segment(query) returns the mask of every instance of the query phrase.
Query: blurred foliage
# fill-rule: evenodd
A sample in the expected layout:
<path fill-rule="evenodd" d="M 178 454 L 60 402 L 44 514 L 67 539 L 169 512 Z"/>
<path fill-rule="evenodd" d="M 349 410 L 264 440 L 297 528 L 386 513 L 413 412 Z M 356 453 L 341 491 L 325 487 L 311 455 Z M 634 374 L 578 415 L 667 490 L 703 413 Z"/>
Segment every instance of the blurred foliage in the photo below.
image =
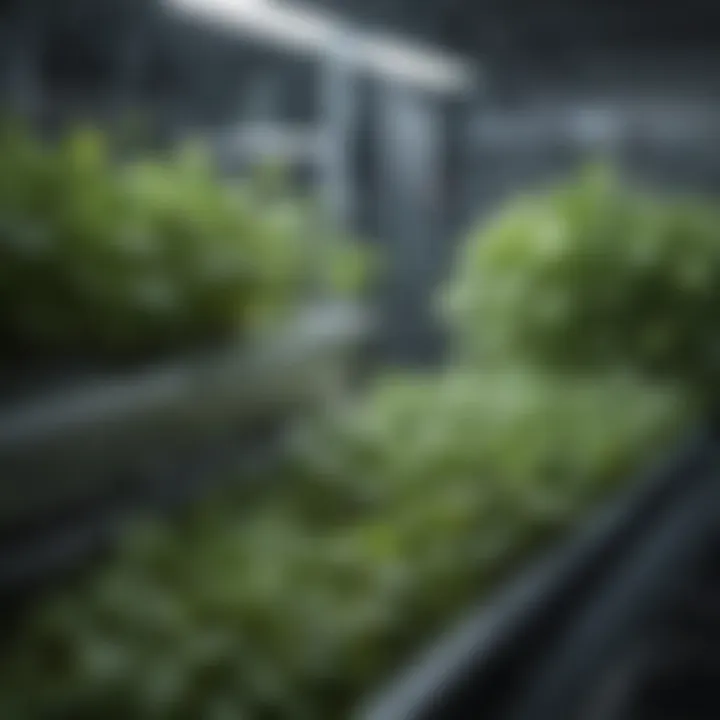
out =
<path fill-rule="evenodd" d="M 531 550 L 569 525 L 678 431 L 685 409 L 677 394 L 617 377 L 560 382 L 516 371 L 482 375 L 450 373 L 441 377 L 390 377 L 378 382 L 360 403 L 341 410 L 300 434 L 281 481 L 250 509 L 241 510 L 223 498 L 179 525 L 150 527 L 132 534 L 118 557 L 94 576 L 42 606 L 21 630 L 0 673 L 0 702 L 7 716 L 17 720 L 246 718 L 256 720 L 340 720 L 348 717 L 354 702 L 450 617 L 508 572 Z"/>
<path fill-rule="evenodd" d="M 326 252 L 317 252 L 324 229 L 311 202 L 293 196 L 277 177 L 272 184 L 264 177 L 236 183 L 219 177 L 203 148 L 189 143 L 168 157 L 149 157 L 120 164 L 107 137 L 92 128 L 75 130 L 56 143 L 43 143 L 19 123 L 5 122 L 0 130 L 0 335 L 6 344 L 28 346 L 40 351 L 65 351 L 112 356 L 174 350 L 225 338 L 286 311 L 307 299 L 312 290 L 351 292 L 362 282 L 365 264 L 362 248 L 335 234 L 321 243 Z"/>
<path fill-rule="evenodd" d="M 511 200 L 503 210 L 471 233 L 445 296 L 445 311 L 455 330 L 458 353 L 464 360 L 481 364 L 519 362 L 561 372 L 620 366 L 651 377 L 674 378 L 705 394 L 717 386 L 720 370 L 720 315 L 720 212 L 710 203 L 683 197 L 663 197 L 628 186 L 608 167 L 597 164 L 567 184 Z"/>
<path fill-rule="evenodd" d="M 655 452 L 669 445 L 698 410 L 692 388 L 714 374 L 711 345 L 716 263 L 714 212 L 705 206 L 687 201 L 658 199 L 621 186 L 616 176 L 594 170 L 569 186 L 514 202 L 496 221 L 470 239 L 450 288 L 448 311 L 456 333 L 462 362 L 438 373 L 383 375 L 361 398 L 330 409 L 299 427 L 286 462 L 253 504 L 223 496 L 179 523 L 155 524 L 130 534 L 119 555 L 97 572 L 40 605 L 18 629 L 0 668 L 0 707 L 15 720 L 237 720 L 345 720 L 357 699 L 450 619 L 617 489 Z M 169 182 L 164 167 L 137 165 L 128 170 L 153 228 L 170 226 L 157 235 L 172 238 L 173 260 L 193 280 L 182 288 L 202 287 L 192 221 L 212 205 L 213 237 L 225 237 L 225 202 L 205 188 L 203 165 L 191 154 L 179 157 Z M 280 279 L 295 265 L 279 240 L 249 256 L 281 255 L 269 265 Z M 257 187 L 251 201 L 237 189 L 233 207 L 259 208 Z M 658 326 L 671 334 L 661 350 L 647 339 Z M 187 209 L 184 223 L 166 207 Z M 155 192 L 170 200 L 148 199 Z"/>

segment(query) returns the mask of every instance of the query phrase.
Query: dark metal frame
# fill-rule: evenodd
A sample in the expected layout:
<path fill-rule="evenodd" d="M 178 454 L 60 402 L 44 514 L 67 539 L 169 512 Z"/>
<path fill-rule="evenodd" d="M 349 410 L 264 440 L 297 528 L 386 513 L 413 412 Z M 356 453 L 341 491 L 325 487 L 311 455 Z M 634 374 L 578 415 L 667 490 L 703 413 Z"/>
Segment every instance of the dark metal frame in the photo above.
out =
<path fill-rule="evenodd" d="M 625 497 L 610 504 L 594 521 L 564 545 L 485 603 L 422 657 L 405 668 L 398 681 L 358 710 L 357 720 L 469 720 L 481 717 L 491 720 L 560 720 L 570 710 L 572 694 L 589 681 L 588 671 L 604 657 L 604 641 L 619 642 L 628 625 L 622 623 L 634 618 L 650 594 L 673 580 L 667 573 L 690 557 L 707 538 L 708 528 L 717 512 L 720 490 L 716 472 L 720 455 L 715 431 L 702 431 L 685 444 L 669 461 L 665 459 Z M 598 634 L 598 613 L 605 613 L 603 631 Z M 613 593 L 614 583 L 623 579 L 631 580 Z M 578 650 L 585 654 L 586 664 L 576 663 Z M 646 562 L 650 563 L 645 572 L 637 572 Z M 589 636 L 577 635 L 578 627 Z"/>
<path fill-rule="evenodd" d="M 239 345 L 131 373 L 100 376 L 0 408 L 0 596 L 71 565 L 94 551 L 101 539 L 108 541 L 121 530 L 125 520 L 141 512 L 163 512 L 192 503 L 223 482 L 236 480 L 279 436 L 287 420 L 300 408 L 332 401 L 335 393 L 341 391 L 354 355 L 369 331 L 369 318 L 355 306 L 330 305 L 310 309 L 273 334 L 249 345 Z"/>

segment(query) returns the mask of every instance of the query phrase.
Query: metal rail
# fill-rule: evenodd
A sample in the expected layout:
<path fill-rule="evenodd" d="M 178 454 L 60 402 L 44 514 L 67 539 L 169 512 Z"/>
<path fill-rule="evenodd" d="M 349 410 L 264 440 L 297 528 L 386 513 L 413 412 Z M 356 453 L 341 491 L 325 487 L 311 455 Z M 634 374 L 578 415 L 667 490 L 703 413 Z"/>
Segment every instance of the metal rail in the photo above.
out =
<path fill-rule="evenodd" d="M 412 665 L 389 687 L 360 708 L 355 717 L 359 720 L 471 720 L 478 717 L 500 720 L 516 702 L 524 682 L 543 662 L 549 646 L 567 627 L 580 608 L 602 587 L 626 553 L 683 498 L 706 486 L 706 480 L 717 466 L 720 453 L 714 434 L 705 431 L 689 440 L 670 458 L 665 458 L 621 501 L 610 504 L 593 522 L 581 530 L 564 545 L 470 614 Z M 536 715 L 533 720 L 557 719 L 552 715 Z"/>

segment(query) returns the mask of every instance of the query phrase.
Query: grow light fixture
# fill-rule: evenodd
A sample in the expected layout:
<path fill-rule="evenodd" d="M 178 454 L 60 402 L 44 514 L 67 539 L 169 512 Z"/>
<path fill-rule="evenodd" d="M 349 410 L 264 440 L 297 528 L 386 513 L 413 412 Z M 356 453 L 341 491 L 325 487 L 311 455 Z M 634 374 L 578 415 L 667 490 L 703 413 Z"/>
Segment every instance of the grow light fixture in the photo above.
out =
<path fill-rule="evenodd" d="M 359 68 L 387 79 L 415 85 L 427 90 L 442 92 L 459 92 L 469 89 L 473 81 L 473 76 L 468 64 L 449 54 L 419 44 L 406 42 L 388 35 L 363 32 L 355 28 L 345 28 L 342 23 L 324 13 L 294 6 L 289 3 L 276 4 L 269 0 L 165 0 L 172 8 L 203 20 L 212 22 L 266 42 L 295 51 L 317 54 L 329 54 L 342 51 L 343 38 L 352 33 L 353 57 Z"/>

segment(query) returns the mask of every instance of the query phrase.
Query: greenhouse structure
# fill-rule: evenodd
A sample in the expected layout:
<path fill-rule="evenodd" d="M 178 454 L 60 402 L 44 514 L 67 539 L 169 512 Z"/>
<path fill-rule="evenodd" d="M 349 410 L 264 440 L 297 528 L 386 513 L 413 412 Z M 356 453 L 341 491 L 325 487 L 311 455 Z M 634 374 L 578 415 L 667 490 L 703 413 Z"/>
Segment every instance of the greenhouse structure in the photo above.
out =
<path fill-rule="evenodd" d="M 718 436 L 720 277 L 720 7 L 706 0 L 665 7 L 645 1 L 446 0 L 8 0 L 0 3 L 0 599 L 6 625 L 0 664 L 0 717 L 10 720 L 706 720 L 720 717 L 720 522 L 720 444 Z"/>

